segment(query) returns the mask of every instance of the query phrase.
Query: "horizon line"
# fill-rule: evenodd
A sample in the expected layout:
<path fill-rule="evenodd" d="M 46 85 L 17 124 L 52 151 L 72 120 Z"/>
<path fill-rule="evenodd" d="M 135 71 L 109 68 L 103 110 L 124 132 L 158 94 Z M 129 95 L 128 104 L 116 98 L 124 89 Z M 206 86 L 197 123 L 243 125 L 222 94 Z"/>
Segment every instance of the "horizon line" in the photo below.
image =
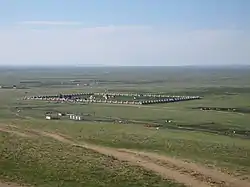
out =
<path fill-rule="evenodd" d="M 245 66 L 243 67 L 250 66 L 250 64 L 227 64 L 209 65 L 191 65 L 193 64 L 187 65 L 107 65 L 97 64 L 93 64 L 91 65 L 0 65 L 0 67 L 12 67 L 16 68 L 35 67 L 33 68 L 46 67 L 50 68 L 52 67 L 57 68 L 64 67 L 71 68 L 88 67 L 96 68 L 101 67 L 240 67 Z"/>

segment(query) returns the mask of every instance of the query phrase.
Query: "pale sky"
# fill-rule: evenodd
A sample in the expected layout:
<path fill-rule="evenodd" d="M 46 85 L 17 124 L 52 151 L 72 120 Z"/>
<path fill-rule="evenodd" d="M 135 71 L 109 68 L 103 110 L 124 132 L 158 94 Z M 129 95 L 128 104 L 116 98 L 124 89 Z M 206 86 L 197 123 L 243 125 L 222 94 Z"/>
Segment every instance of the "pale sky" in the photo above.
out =
<path fill-rule="evenodd" d="M 93 64 L 112 65 L 205 65 L 250 64 L 250 1 L 244 0 L 188 0 L 184 1 L 164 0 L 123 0 L 119 1 L 113 0 L 91 0 L 87 1 L 77 0 L 72 1 L 62 0 L 39 0 L 35 1 L 29 0 L 0 0 L 0 65 L 89 65 Z"/>

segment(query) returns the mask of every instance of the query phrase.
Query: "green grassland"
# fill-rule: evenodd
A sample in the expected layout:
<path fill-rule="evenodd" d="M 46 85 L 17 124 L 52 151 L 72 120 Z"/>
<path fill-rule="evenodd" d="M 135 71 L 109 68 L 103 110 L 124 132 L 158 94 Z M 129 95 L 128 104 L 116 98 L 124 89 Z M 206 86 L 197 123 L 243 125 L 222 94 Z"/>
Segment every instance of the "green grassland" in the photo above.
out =
<path fill-rule="evenodd" d="M 0 123 L 13 124 L 25 128 L 34 128 L 60 132 L 68 135 L 78 140 L 113 147 L 146 150 L 177 157 L 220 168 L 236 175 L 250 175 L 250 113 L 213 111 L 203 111 L 193 108 L 198 107 L 223 107 L 245 109 L 250 109 L 250 69 L 220 69 L 199 69 L 190 67 L 188 68 L 155 68 L 151 69 L 127 68 L 83 68 L 50 70 L 46 69 L 34 70 L 7 70 L 0 73 L 0 85 L 20 84 L 20 80 L 39 81 L 43 83 L 39 85 L 25 84 L 26 89 L 0 89 Z M 124 186 L 174 186 L 178 185 L 162 179 L 151 173 L 136 167 L 127 166 L 126 164 L 87 150 L 59 145 L 58 143 L 49 141 L 45 138 L 40 140 L 33 141 L 18 137 L 13 138 L 1 133 L 1 147 L 0 168 L 0 179 L 17 181 L 40 186 L 80 186 L 84 183 L 88 186 Z M 142 93 L 146 92 L 183 95 L 197 95 L 205 97 L 200 100 L 142 106 L 95 104 L 77 104 L 55 103 L 44 101 L 21 100 L 22 97 L 27 96 L 50 94 L 104 91 L 106 89 L 112 91 Z M 45 120 L 45 114 L 49 111 L 54 111 L 87 114 L 86 120 L 77 122 L 70 120 L 66 117 L 60 120 L 50 121 Z M 90 83 L 92 86 L 87 86 L 72 84 L 65 86 L 59 82 L 69 82 L 76 79 L 82 83 Z M 159 130 L 145 127 L 146 124 L 154 124 L 162 126 Z M 124 120 L 125 124 L 116 123 L 117 120 Z M 171 119 L 172 123 L 166 123 L 167 119 Z M 36 167 L 40 168 L 36 172 L 32 172 Z M 67 177 L 64 184 L 60 182 Z M 29 154 L 32 149 L 35 154 Z"/>
<path fill-rule="evenodd" d="M 56 142 L 47 141 L 46 138 L 33 140 L 17 137 L 9 137 L 9 135 L 1 133 L 0 140 L 1 154 L 1 158 L 0 162 L 1 166 L 0 175 L 2 180 L 11 181 L 38 186 L 62 186 L 66 187 L 71 186 L 79 186 L 100 187 L 109 186 L 113 187 L 120 186 L 128 187 L 133 186 L 155 186 L 160 187 L 162 186 L 177 187 L 182 185 L 175 184 L 160 177 L 154 174 L 137 167 L 127 166 L 129 165 L 124 162 L 119 161 L 111 157 L 104 156 L 89 150 L 60 144 Z"/>

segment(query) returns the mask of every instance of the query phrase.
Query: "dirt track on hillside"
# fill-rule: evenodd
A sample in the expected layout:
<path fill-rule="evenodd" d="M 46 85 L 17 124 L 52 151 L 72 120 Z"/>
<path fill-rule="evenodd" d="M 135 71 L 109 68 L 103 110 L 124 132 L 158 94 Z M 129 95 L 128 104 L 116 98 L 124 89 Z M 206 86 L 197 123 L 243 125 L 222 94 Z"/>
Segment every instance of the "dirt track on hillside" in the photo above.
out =
<path fill-rule="evenodd" d="M 29 135 L 27 135 L 27 134 L 12 130 L 2 127 L 0 127 L 0 132 L 6 132 L 12 134 L 14 134 L 18 136 L 25 137 L 29 137 Z"/>
<path fill-rule="evenodd" d="M 29 129 L 27 131 L 26 138 L 30 134 L 39 135 L 49 137 L 62 143 L 68 144 L 79 147 L 86 148 L 105 155 L 114 157 L 122 161 L 126 161 L 132 165 L 140 166 L 146 169 L 154 172 L 166 179 L 171 179 L 179 183 L 181 183 L 187 186 L 198 187 L 209 187 L 213 186 L 226 187 L 249 187 L 250 185 L 249 181 L 244 181 L 237 178 L 221 172 L 214 169 L 210 169 L 203 166 L 192 163 L 185 162 L 179 159 L 175 159 L 170 157 L 159 155 L 154 153 L 142 152 L 133 150 L 123 149 L 118 149 L 100 146 L 91 144 L 75 142 L 66 136 L 56 133 L 46 132 L 38 130 Z M 17 131 L 10 130 L 4 131 L 7 129 L 2 128 L 3 131 L 11 133 L 18 135 L 25 134 Z M 2 187 L 1 184 L 0 182 L 0 187 Z"/>
<path fill-rule="evenodd" d="M 0 180 L 0 187 L 24 187 L 19 185 L 13 183 L 9 183 L 1 182 Z"/>

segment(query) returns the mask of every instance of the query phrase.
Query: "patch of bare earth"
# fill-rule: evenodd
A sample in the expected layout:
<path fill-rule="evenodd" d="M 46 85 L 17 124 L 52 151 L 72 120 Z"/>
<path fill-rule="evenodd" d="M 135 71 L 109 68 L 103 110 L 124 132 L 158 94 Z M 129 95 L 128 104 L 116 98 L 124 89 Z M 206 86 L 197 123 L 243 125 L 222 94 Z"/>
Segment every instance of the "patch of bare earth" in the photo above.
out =
<path fill-rule="evenodd" d="M 212 186 L 234 187 L 246 187 L 250 186 L 250 185 L 249 181 L 240 179 L 227 174 L 221 172 L 215 169 L 211 169 L 194 163 L 185 162 L 185 161 L 178 159 L 161 155 L 154 153 L 143 152 L 125 149 L 120 149 L 120 151 L 130 153 L 141 156 L 146 159 L 151 160 L 160 164 L 165 165 L 181 172 L 181 173 L 185 173 L 194 177 L 202 181 L 204 181 L 208 183 Z"/>
<path fill-rule="evenodd" d="M 12 134 L 23 137 L 28 137 L 30 136 L 24 133 L 12 130 L 2 127 L 0 127 L 0 132 L 4 132 Z"/>
<path fill-rule="evenodd" d="M 0 187 L 24 187 L 13 183 L 10 183 L 0 182 Z"/>

